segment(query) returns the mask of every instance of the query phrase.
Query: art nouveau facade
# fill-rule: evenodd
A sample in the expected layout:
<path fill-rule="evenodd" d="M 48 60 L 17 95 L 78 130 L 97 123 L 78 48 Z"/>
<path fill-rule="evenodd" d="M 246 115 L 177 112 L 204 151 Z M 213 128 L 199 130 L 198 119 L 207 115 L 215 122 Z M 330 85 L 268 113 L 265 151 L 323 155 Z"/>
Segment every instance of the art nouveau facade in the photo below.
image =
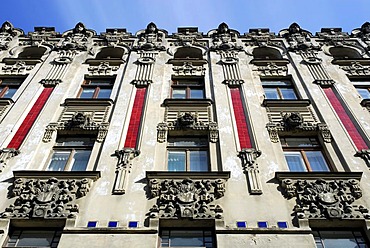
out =
<path fill-rule="evenodd" d="M 266 29 L 251 29 L 244 35 L 223 23 L 206 34 L 193 27 L 178 29 L 177 33 L 169 34 L 152 23 L 134 35 L 123 29 L 108 29 L 100 35 L 80 23 L 62 34 L 49 27 L 39 27 L 27 34 L 6 21 L 0 29 L 0 159 L 1 165 L 0 180 L 0 230 L 2 247 L 274 247 L 337 247 L 338 242 L 346 247 L 369 247 L 370 167 L 370 52 L 370 24 L 366 23 L 349 34 L 338 28 L 324 28 L 314 35 L 294 24 L 276 34 Z"/>

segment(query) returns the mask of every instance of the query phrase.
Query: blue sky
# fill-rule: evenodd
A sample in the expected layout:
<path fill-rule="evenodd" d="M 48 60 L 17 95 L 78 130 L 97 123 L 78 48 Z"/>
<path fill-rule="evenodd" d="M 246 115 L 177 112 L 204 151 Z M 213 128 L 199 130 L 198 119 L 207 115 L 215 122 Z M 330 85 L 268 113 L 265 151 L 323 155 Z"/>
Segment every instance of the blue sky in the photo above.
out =
<path fill-rule="evenodd" d="M 152 21 L 156 23 L 158 27 L 167 30 L 170 34 L 176 32 L 177 27 L 192 26 L 197 26 L 201 32 L 206 33 L 210 30 L 215 28 L 222 22 L 226 22 L 231 29 L 236 29 L 241 33 L 247 32 L 251 28 L 267 28 L 276 33 L 287 27 L 293 22 L 297 22 L 301 27 L 314 33 L 325 27 L 342 27 L 344 31 L 349 32 L 353 29 L 359 27 L 366 21 L 370 21 L 370 0 L 311 0 L 307 1 L 293 0 L 190 0 L 103 0 L 14 0 L 8 1 L 2 0 L 1 15 L 1 23 L 7 20 L 26 32 L 33 31 L 34 26 L 54 26 L 58 32 L 63 32 L 74 27 L 77 22 L 81 21 L 89 28 L 95 30 L 99 33 L 104 32 L 106 28 L 125 28 L 132 33 L 145 28 L 148 23 Z"/>

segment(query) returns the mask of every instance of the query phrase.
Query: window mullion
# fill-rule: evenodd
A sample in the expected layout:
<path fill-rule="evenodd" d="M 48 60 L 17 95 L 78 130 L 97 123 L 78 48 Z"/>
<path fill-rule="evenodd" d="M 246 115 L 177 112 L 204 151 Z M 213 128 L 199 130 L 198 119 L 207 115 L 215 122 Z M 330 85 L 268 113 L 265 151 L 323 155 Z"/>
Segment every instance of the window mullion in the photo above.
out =
<path fill-rule="evenodd" d="M 306 167 L 308 171 L 308 172 L 312 172 L 312 168 L 311 167 L 308 159 L 304 150 L 300 150 L 301 155 L 305 163 Z"/>
<path fill-rule="evenodd" d="M 74 156 L 75 153 L 75 149 L 71 149 L 70 152 L 70 154 L 67 161 L 66 165 L 64 169 L 64 171 L 70 171 L 72 167 L 72 160 Z"/>
<path fill-rule="evenodd" d="M 190 171 L 190 150 L 188 149 L 185 150 L 186 154 L 186 171 Z"/>

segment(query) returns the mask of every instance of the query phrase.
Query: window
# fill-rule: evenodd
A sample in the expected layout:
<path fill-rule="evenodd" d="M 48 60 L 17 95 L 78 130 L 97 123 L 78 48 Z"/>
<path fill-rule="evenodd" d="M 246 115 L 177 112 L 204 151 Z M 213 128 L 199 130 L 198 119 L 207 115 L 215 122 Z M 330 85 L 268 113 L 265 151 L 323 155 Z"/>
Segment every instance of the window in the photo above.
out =
<path fill-rule="evenodd" d="M 67 137 L 63 138 L 60 138 L 57 140 L 51 160 L 47 170 L 52 171 L 82 171 L 86 170 L 90 156 L 94 143 L 94 139 L 89 137 L 84 137 L 76 138 Z"/>
<path fill-rule="evenodd" d="M 368 246 L 361 232 L 359 231 L 331 231 L 327 230 L 329 231 L 314 231 L 313 234 L 315 239 L 316 247 L 319 248 L 344 247 L 342 248 L 367 248 Z"/>
<path fill-rule="evenodd" d="M 79 98 L 100 98 L 98 99 L 110 98 L 111 93 L 113 85 L 113 79 L 88 79 L 90 80 L 85 80 L 82 86 L 82 88 L 79 95 Z"/>
<path fill-rule="evenodd" d="M 161 240 L 161 247 L 205 247 L 210 248 L 214 247 L 214 240 L 212 231 L 208 230 L 183 230 L 161 230 L 160 236 Z"/>
<path fill-rule="evenodd" d="M 297 172 L 316 171 L 314 172 L 323 171 L 330 171 L 329 167 L 323 154 L 321 150 L 321 147 L 316 138 L 300 137 L 284 137 L 280 139 L 282 144 L 286 161 L 290 170 L 290 171 Z"/>
<path fill-rule="evenodd" d="M 209 171 L 208 152 L 208 140 L 205 138 L 189 138 L 184 137 L 180 138 L 168 138 L 168 171 Z"/>
<path fill-rule="evenodd" d="M 204 84 L 202 81 L 198 80 L 178 80 L 172 82 L 172 98 L 175 99 L 203 99 L 204 97 Z"/>
<path fill-rule="evenodd" d="M 23 79 L 17 78 L 2 78 L 4 79 L 0 79 L 0 98 L 12 98 L 23 81 Z"/>
<path fill-rule="evenodd" d="M 62 230 L 55 230 L 48 228 L 50 229 L 17 229 L 12 232 L 7 242 L 5 247 L 57 247 L 61 236 Z"/>
<path fill-rule="evenodd" d="M 282 80 L 272 81 L 264 80 L 263 79 L 262 84 L 265 94 L 266 99 L 272 100 L 276 99 L 281 100 L 293 100 L 297 99 L 297 96 L 293 87 L 292 83 L 289 81 Z"/>

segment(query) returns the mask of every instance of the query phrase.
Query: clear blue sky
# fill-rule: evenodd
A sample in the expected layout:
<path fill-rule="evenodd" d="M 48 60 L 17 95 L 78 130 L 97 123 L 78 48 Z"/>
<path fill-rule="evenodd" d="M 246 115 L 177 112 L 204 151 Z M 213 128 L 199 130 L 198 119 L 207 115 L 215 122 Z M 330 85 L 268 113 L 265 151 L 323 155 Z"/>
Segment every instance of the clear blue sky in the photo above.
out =
<path fill-rule="evenodd" d="M 325 27 L 342 27 L 344 31 L 349 32 L 353 29 L 359 27 L 366 21 L 370 21 L 370 0 L 311 0 L 305 1 L 297 0 L 184 0 L 59 0 L 2 0 L 1 13 L 1 23 L 7 20 L 26 32 L 33 31 L 34 26 L 54 26 L 58 32 L 63 32 L 74 27 L 77 22 L 82 21 L 89 29 L 93 29 L 99 33 L 104 32 L 106 28 L 125 28 L 132 33 L 145 28 L 148 23 L 152 21 L 156 23 L 158 27 L 167 30 L 170 34 L 176 32 L 178 26 L 197 26 L 201 32 L 207 33 L 211 29 L 216 28 L 220 22 L 226 22 L 231 29 L 236 29 L 241 33 L 247 32 L 251 28 L 267 28 L 276 33 L 287 27 L 293 22 L 297 22 L 301 27 L 314 33 Z"/>

